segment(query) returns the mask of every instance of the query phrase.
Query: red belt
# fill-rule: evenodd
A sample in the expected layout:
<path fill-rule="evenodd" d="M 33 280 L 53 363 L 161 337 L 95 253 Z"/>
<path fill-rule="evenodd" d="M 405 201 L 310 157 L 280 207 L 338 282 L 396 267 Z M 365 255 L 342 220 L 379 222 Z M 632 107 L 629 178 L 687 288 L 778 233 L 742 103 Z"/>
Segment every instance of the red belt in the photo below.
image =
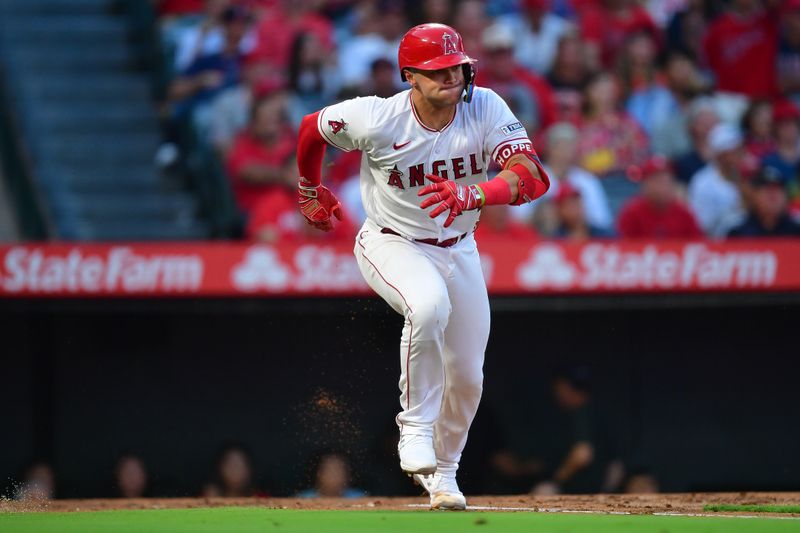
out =
<path fill-rule="evenodd" d="M 469 233 L 465 233 L 461 235 L 441 241 L 432 238 L 426 239 L 412 239 L 413 241 L 444 248 L 448 248 L 456 244 L 466 237 Z M 402 237 L 399 233 L 389 228 L 382 228 L 380 233 L 394 235 Z"/>

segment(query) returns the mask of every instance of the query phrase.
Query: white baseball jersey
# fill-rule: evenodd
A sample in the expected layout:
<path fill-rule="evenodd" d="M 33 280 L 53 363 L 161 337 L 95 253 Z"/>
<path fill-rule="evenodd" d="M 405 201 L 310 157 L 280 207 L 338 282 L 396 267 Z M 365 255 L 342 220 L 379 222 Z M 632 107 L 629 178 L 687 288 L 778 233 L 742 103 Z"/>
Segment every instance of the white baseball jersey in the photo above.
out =
<path fill-rule="evenodd" d="M 369 97 L 355 98 L 324 108 L 318 116 L 318 129 L 329 144 L 346 151 L 357 149 L 364 151 L 361 166 L 361 197 L 367 217 L 380 227 L 389 228 L 406 237 L 444 240 L 473 231 L 481 210 L 466 211 L 448 228 L 443 227 L 447 212 L 433 219 L 421 207 L 420 188 L 430 183 L 425 174 L 436 174 L 447 179 L 454 179 L 466 185 L 487 181 L 487 168 L 490 157 L 503 166 L 509 157 L 521 151 L 532 151 L 532 144 L 524 128 L 501 98 L 490 89 L 476 87 L 470 103 L 458 102 L 453 120 L 439 131 L 431 130 L 419 120 L 411 100 L 411 89 L 389 98 Z"/>

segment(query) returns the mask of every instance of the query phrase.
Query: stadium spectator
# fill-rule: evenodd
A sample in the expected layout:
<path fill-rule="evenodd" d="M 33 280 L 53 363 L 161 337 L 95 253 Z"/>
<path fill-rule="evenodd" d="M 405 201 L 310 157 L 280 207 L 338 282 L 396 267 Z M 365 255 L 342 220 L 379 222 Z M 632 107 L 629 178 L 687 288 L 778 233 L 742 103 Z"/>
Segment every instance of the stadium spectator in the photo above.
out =
<path fill-rule="evenodd" d="M 397 69 L 391 61 L 381 58 L 373 62 L 370 68 L 370 76 L 360 92 L 364 95 L 374 95 L 383 98 L 387 98 L 392 96 L 398 92 L 396 83 L 397 77 Z"/>
<path fill-rule="evenodd" d="M 263 193 L 277 186 L 285 185 L 286 181 L 284 166 L 296 151 L 295 136 L 286 119 L 285 93 L 276 92 L 262 98 L 253 105 L 249 126 L 236 138 L 227 160 L 227 170 L 238 206 L 243 212 L 249 212 Z"/>
<path fill-rule="evenodd" d="M 242 78 L 242 65 L 243 59 L 240 49 L 240 44 L 248 29 L 250 19 L 248 13 L 239 7 L 231 6 L 226 8 L 221 17 L 224 30 L 224 46 L 221 50 L 198 56 L 172 83 L 169 89 L 170 99 L 176 103 L 175 115 L 180 118 L 191 116 L 202 131 L 206 131 L 210 121 L 210 103 L 224 91 L 237 86 Z"/>
<path fill-rule="evenodd" d="M 410 25 L 415 25 L 425 23 L 439 23 L 452 25 L 453 3 L 451 0 L 424 0 L 416 2 L 407 2 L 406 5 Z"/>
<path fill-rule="evenodd" d="M 726 123 L 718 123 L 709 133 L 709 147 L 712 158 L 710 162 L 696 173 L 691 179 L 688 190 L 688 197 L 691 208 L 702 228 L 708 236 L 723 237 L 742 215 L 743 201 L 740 188 L 742 180 L 742 167 L 744 159 L 742 134 L 736 127 Z"/>
<path fill-rule="evenodd" d="M 688 185 L 692 177 L 711 160 L 712 156 L 709 141 L 710 132 L 719 121 L 719 117 L 713 99 L 709 97 L 700 97 L 691 102 L 687 114 L 687 129 L 690 148 L 688 152 L 678 156 L 675 162 L 676 177 L 681 184 Z M 672 135 L 676 137 L 682 137 L 673 131 Z"/>
<path fill-rule="evenodd" d="M 626 97 L 626 111 L 652 139 L 656 130 L 672 117 L 680 111 L 679 103 L 666 84 L 656 65 L 656 46 L 652 36 L 640 31 L 629 37 L 622 50 L 618 63 L 618 72 L 623 85 Z"/>
<path fill-rule="evenodd" d="M 302 498 L 356 498 L 366 496 L 365 492 L 350 486 L 350 466 L 347 460 L 343 455 L 336 453 L 330 453 L 324 455 L 318 460 L 314 475 L 315 479 L 314 487 L 301 492 L 297 495 Z"/>
<path fill-rule="evenodd" d="M 577 241 L 583 241 L 593 238 L 608 238 L 613 236 L 611 231 L 590 225 L 586 218 L 580 191 L 569 183 L 569 181 L 561 184 L 558 192 L 552 200 L 555 206 L 557 221 L 557 226 L 554 234 L 555 238 Z"/>
<path fill-rule="evenodd" d="M 453 27 L 461 34 L 464 47 L 465 50 L 479 58 L 482 56 L 482 38 L 483 32 L 492 22 L 486 13 L 486 4 L 480 0 L 464 0 L 456 4 Z"/>
<path fill-rule="evenodd" d="M 356 30 L 358 34 L 342 42 L 338 52 L 338 66 L 342 80 L 342 85 L 346 87 L 360 87 L 368 78 L 371 65 L 378 59 L 384 58 L 396 65 L 399 40 L 408 29 L 408 25 L 402 4 L 397 0 L 381 0 L 380 2 L 366 3 L 359 8 L 360 19 Z"/>
<path fill-rule="evenodd" d="M 482 210 L 480 222 L 475 233 L 477 239 L 497 237 L 509 237 L 523 241 L 535 238 L 537 234 L 533 228 L 511 217 L 511 207 L 506 205 L 485 206 Z"/>
<path fill-rule="evenodd" d="M 583 10 L 580 19 L 580 31 L 587 44 L 587 56 L 591 64 L 612 68 L 621 48 L 628 37 L 638 32 L 644 32 L 654 36 L 660 47 L 661 39 L 660 31 L 647 11 L 635 0 L 601 0 Z"/>
<path fill-rule="evenodd" d="M 332 62 L 333 58 L 322 44 L 314 33 L 299 33 L 292 44 L 288 72 L 288 85 L 289 95 L 288 109 L 290 122 L 296 129 L 304 116 L 324 107 L 329 104 L 338 92 L 340 87 L 338 74 L 338 70 Z"/>
<path fill-rule="evenodd" d="M 677 199 L 678 194 L 673 171 L 667 159 L 662 156 L 654 156 L 638 171 L 642 182 L 641 194 L 631 199 L 623 208 L 620 214 L 618 225 L 619 234 L 625 238 L 652 239 L 696 239 L 704 236 L 692 212 Z"/>
<path fill-rule="evenodd" d="M 554 444 L 554 449 L 545 459 L 549 469 L 549 479 L 536 485 L 531 491 L 535 494 L 579 493 L 584 494 L 597 493 L 604 489 L 615 489 L 606 482 L 609 468 L 615 461 L 615 446 L 612 441 L 609 424 L 605 423 L 602 416 L 594 407 L 591 380 L 591 372 L 586 366 L 566 366 L 555 372 L 552 382 L 552 394 L 561 416 L 560 423 L 546 432 Z"/>
<path fill-rule="evenodd" d="M 204 497 L 243 497 L 261 496 L 265 495 L 257 490 L 253 477 L 252 455 L 243 445 L 237 444 L 225 445 L 219 452 L 215 464 L 214 480 L 204 487 L 203 493 Z"/>
<path fill-rule="evenodd" d="M 776 63 L 778 37 L 776 12 L 762 9 L 761 0 L 731 0 L 727 11 L 711 22 L 705 35 L 703 45 L 706 59 L 716 78 L 716 87 L 720 91 L 742 94 L 752 98 L 768 98 L 774 96 L 777 88 L 775 67 Z"/>
<path fill-rule="evenodd" d="M 328 52 L 333 52 L 335 45 L 333 39 L 333 27 L 330 21 L 316 11 L 319 3 L 314 0 L 277 0 L 273 8 L 264 11 L 257 25 L 257 44 L 253 54 L 253 59 L 259 71 L 255 76 L 270 87 L 275 87 L 281 80 L 285 80 L 286 72 L 290 59 L 292 45 L 299 34 L 308 33 L 315 35 L 317 42 Z"/>
<path fill-rule="evenodd" d="M 620 88 L 615 76 L 606 72 L 601 72 L 594 76 L 587 85 L 584 94 L 584 110 L 579 147 L 579 155 L 581 166 L 601 177 L 613 174 L 623 174 L 629 166 L 642 164 L 648 155 L 648 141 L 646 135 L 632 118 L 620 109 Z"/>
<path fill-rule="evenodd" d="M 143 461 L 139 456 L 132 454 L 124 454 L 118 459 L 114 468 L 114 476 L 115 488 L 119 497 L 124 498 L 141 498 L 145 496 L 148 488 L 148 475 Z"/>
<path fill-rule="evenodd" d="M 744 135 L 745 143 L 745 150 L 755 158 L 759 159 L 773 150 L 775 145 L 773 135 L 773 114 L 771 102 L 767 100 L 755 100 L 751 102 L 741 120 L 741 129 Z"/>
<path fill-rule="evenodd" d="M 231 0 L 204 0 L 203 5 L 203 17 L 192 24 L 187 24 L 174 30 L 174 34 L 170 38 L 174 40 L 175 51 L 173 66 L 176 72 L 182 72 L 189 68 L 199 57 L 221 54 L 226 47 L 225 15 L 232 5 Z M 240 53 L 245 55 L 253 50 L 256 44 L 255 35 L 251 30 L 238 44 Z M 186 9 L 192 7 L 189 5 L 173 6 L 173 8 Z M 165 4 L 176 4 L 176 2 L 165 2 Z"/>
<path fill-rule="evenodd" d="M 357 229 L 350 217 L 345 206 L 340 213 L 342 217 L 330 232 L 324 232 L 316 231 L 306 223 L 297 208 L 296 192 L 294 188 L 289 186 L 277 186 L 261 195 L 251 209 L 245 232 L 248 239 L 273 244 L 290 242 L 309 239 L 318 240 L 349 240 L 355 236 Z M 292 160 L 286 165 L 284 170 L 287 180 L 296 181 L 296 163 Z"/>
<path fill-rule="evenodd" d="M 688 123 L 694 100 L 698 95 L 706 91 L 708 87 L 693 61 L 685 53 L 673 51 L 666 56 L 664 71 L 665 80 L 664 87 L 669 93 L 669 98 L 659 99 L 655 112 L 651 112 L 645 108 L 648 97 L 638 101 L 636 92 L 628 101 L 628 110 L 637 120 L 651 123 L 647 130 L 651 136 L 652 152 L 671 158 L 677 158 L 687 154 L 692 149 Z"/>
<path fill-rule="evenodd" d="M 25 501 L 39 501 L 50 500 L 54 498 L 55 490 L 55 476 L 52 468 L 47 462 L 34 462 L 25 471 L 22 483 L 18 486 L 14 495 L 14 499 Z"/>
<path fill-rule="evenodd" d="M 675 12 L 667 26 L 666 35 L 668 49 L 676 50 L 686 54 L 695 62 L 700 62 L 705 56 L 703 49 L 703 38 L 711 21 L 717 16 L 721 9 L 721 0 L 686 0 L 685 7 Z"/>
<path fill-rule="evenodd" d="M 613 219 L 607 196 L 598 178 L 586 170 L 577 165 L 579 134 L 578 129 L 570 123 L 562 122 L 552 125 L 545 134 L 546 148 L 545 166 L 551 179 L 551 186 L 544 198 L 554 198 L 557 194 L 562 183 L 568 183 L 579 191 L 582 199 L 587 221 L 590 226 L 605 229 L 612 229 Z M 529 208 L 525 206 L 520 206 L 515 212 Z"/>
<path fill-rule="evenodd" d="M 781 17 L 781 27 L 777 61 L 776 65 L 777 71 L 777 80 L 781 93 L 792 100 L 796 105 L 800 105 L 800 0 L 785 0 Z"/>
<path fill-rule="evenodd" d="M 553 64 L 560 39 L 569 32 L 573 31 L 573 25 L 568 21 L 552 12 L 550 0 L 522 0 L 522 13 L 508 15 L 498 18 L 498 22 L 508 28 L 514 36 L 514 55 L 517 62 L 528 69 L 534 71 L 543 76 L 549 72 Z"/>
<path fill-rule="evenodd" d="M 750 207 L 746 219 L 728 233 L 728 237 L 762 237 L 785 236 L 800 237 L 800 223 L 790 217 L 787 209 L 788 201 L 783 175 L 779 169 L 767 165 L 751 180 L 750 185 L 752 189 Z"/>
<path fill-rule="evenodd" d="M 560 39 L 552 68 L 548 74 L 547 79 L 554 91 L 557 108 L 557 120 L 579 123 L 581 119 L 584 88 L 590 77 L 585 58 L 583 41 L 576 35 L 568 33 Z"/>
<path fill-rule="evenodd" d="M 623 486 L 623 493 L 628 494 L 655 494 L 661 492 L 657 478 L 652 474 L 644 470 L 636 469 L 627 478 Z"/>
<path fill-rule="evenodd" d="M 531 135 L 554 121 L 556 109 L 554 96 L 552 90 L 544 79 L 527 70 L 516 62 L 513 55 L 514 37 L 509 28 L 495 23 L 484 31 L 482 42 L 487 65 L 477 71 L 477 85 L 491 88 L 503 98 Z"/>
<path fill-rule="evenodd" d="M 800 109 L 788 99 L 776 103 L 773 107 L 773 114 L 776 144 L 774 150 L 766 154 L 762 160 L 762 166 L 769 166 L 779 170 L 786 185 L 794 188 L 798 186 L 798 176 L 800 176 Z"/>

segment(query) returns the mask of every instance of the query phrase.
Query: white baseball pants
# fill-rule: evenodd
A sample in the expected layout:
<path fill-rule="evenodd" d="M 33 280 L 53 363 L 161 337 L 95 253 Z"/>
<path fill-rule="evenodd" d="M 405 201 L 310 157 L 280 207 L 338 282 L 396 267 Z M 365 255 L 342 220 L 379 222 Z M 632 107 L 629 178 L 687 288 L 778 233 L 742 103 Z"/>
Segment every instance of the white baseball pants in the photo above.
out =
<path fill-rule="evenodd" d="M 400 346 L 401 375 L 399 380 L 401 411 L 396 418 L 401 434 L 418 434 L 433 435 L 438 467 L 441 472 L 455 472 L 467 439 L 468 431 L 476 413 L 482 393 L 484 355 L 489 335 L 490 319 L 488 296 L 475 240 L 472 234 L 450 248 L 414 242 L 396 235 L 382 233 L 376 224 L 367 220 L 358 235 L 354 251 L 362 274 L 371 288 L 405 319 Z"/>

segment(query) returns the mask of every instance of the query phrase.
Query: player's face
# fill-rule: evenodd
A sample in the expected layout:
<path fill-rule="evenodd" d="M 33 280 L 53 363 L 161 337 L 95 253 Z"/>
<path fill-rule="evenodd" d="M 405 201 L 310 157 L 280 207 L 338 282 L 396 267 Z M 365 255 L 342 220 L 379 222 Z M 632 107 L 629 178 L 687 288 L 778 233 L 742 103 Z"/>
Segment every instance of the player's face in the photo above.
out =
<path fill-rule="evenodd" d="M 464 79 L 463 70 L 461 65 L 457 65 L 452 67 L 443 69 L 428 71 L 417 71 L 413 73 L 412 81 L 425 98 L 437 107 L 442 107 L 456 105 L 460 99 L 464 86 Z"/>

